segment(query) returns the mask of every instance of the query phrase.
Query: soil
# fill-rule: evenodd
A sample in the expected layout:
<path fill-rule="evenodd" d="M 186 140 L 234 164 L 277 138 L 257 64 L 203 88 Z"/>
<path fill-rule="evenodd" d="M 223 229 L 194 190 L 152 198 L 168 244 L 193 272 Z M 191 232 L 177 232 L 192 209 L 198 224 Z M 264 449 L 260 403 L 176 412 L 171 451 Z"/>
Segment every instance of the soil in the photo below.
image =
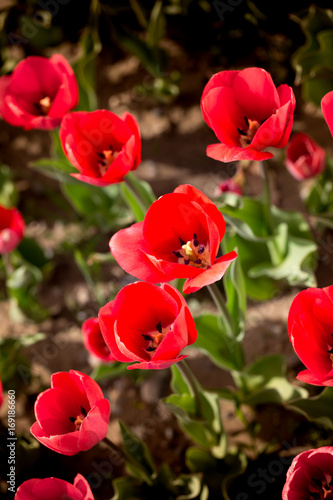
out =
<path fill-rule="evenodd" d="M 25 354 L 31 362 L 33 381 L 19 397 L 17 403 L 17 433 L 26 435 L 26 446 L 20 449 L 23 467 L 18 469 L 18 484 L 31 477 L 47 476 L 52 461 L 52 474 L 71 481 L 76 470 L 87 477 L 94 472 L 104 477 L 103 486 L 98 487 L 99 500 L 109 499 L 112 495 L 111 478 L 123 472 L 122 465 L 114 467 L 109 450 L 102 444 L 74 458 L 60 456 L 43 447 L 27 451 L 33 441 L 29 434 L 29 429 L 34 420 L 33 405 L 40 388 L 47 388 L 52 372 L 74 369 L 90 374 L 96 363 L 82 346 L 81 321 L 97 313 L 96 303 L 70 254 L 63 252 L 56 255 L 54 269 L 39 291 L 40 301 L 50 310 L 50 317 L 38 325 L 28 320 L 16 323 L 10 316 L 8 299 L 0 303 L 0 337 L 17 337 L 29 333 L 44 332 L 45 339 L 26 349 Z M 206 157 L 206 145 L 216 142 L 215 135 L 203 121 L 199 104 L 202 90 L 212 72 L 205 58 L 184 60 L 180 97 L 168 105 L 161 105 L 147 95 L 143 98 L 133 90 L 134 85 L 149 86 L 146 72 L 139 67 L 135 58 L 128 57 L 112 65 L 105 54 L 101 54 L 98 87 L 99 105 L 116 113 L 131 112 L 141 126 L 143 162 L 137 171 L 139 177 L 148 181 L 157 196 L 170 192 L 179 184 L 191 183 L 213 198 L 218 181 L 231 176 L 235 169 L 235 164 L 225 165 Z M 20 193 L 20 209 L 27 219 L 27 235 L 36 238 L 50 254 L 69 238 L 79 245 L 83 244 L 82 227 L 78 218 L 52 202 L 52 192 L 60 192 L 58 183 L 28 167 L 30 162 L 49 155 L 50 141 L 47 132 L 35 131 L 24 132 L 1 121 L 0 128 L 1 162 L 10 166 Z M 109 438 L 120 445 L 119 418 L 146 442 L 158 464 L 168 463 L 176 474 L 184 471 L 184 453 L 190 442 L 181 431 L 176 420 L 159 400 L 169 394 L 169 370 L 163 370 L 139 379 L 133 373 L 99 383 L 112 403 Z M 288 340 L 286 321 L 290 304 L 299 290 L 294 288 L 265 303 L 249 303 L 246 334 L 244 344 L 248 364 L 263 355 L 278 353 L 285 355 L 289 379 L 293 381 L 301 365 Z M 286 450 L 292 456 L 308 447 L 308 435 L 312 428 L 301 417 L 289 419 L 285 410 L 272 406 L 257 409 L 256 414 L 244 407 L 246 418 L 261 423 L 261 430 L 254 440 L 254 448 L 258 450 L 266 443 L 280 443 L 275 453 L 283 451 L 282 442 L 292 443 Z M 273 201 L 284 209 L 303 210 L 298 183 L 293 180 L 281 163 L 281 155 L 277 154 L 271 166 Z M 332 149 L 333 143 L 328 129 L 320 113 L 309 105 L 303 105 L 297 88 L 297 103 L 294 131 L 307 131 L 322 145 Z M 233 386 L 230 373 L 216 367 L 205 355 L 190 348 L 189 364 L 201 383 L 209 389 Z M 231 404 L 224 400 L 221 405 L 223 421 L 232 443 L 248 445 L 249 440 Z M 115 262 L 103 266 L 102 286 L 106 296 L 126 283 L 126 276 Z M 333 280 L 332 264 L 328 249 L 323 247 L 317 271 L 318 286 L 329 286 Z M 257 165 L 253 164 L 245 170 L 245 195 L 256 196 L 261 188 Z M 284 481 L 286 468 L 285 464 L 282 471 L 265 483 L 271 499 L 277 498 Z M 1 432 L 5 436 L 6 400 L 0 410 Z M 103 235 L 99 244 L 100 250 L 107 254 L 110 235 Z M 256 472 L 263 462 L 261 458 L 252 463 L 246 475 Z M 212 308 L 208 295 L 203 292 L 200 296 L 205 305 Z M 248 498 L 256 498 L 256 490 L 247 484 Z M 5 482 L 0 480 L 0 493 L 6 492 Z M 236 486 L 232 498 L 244 489 Z M 270 461 L 279 460 L 280 455 L 274 454 Z M 291 420 L 297 423 L 292 428 L 289 424 Z"/>

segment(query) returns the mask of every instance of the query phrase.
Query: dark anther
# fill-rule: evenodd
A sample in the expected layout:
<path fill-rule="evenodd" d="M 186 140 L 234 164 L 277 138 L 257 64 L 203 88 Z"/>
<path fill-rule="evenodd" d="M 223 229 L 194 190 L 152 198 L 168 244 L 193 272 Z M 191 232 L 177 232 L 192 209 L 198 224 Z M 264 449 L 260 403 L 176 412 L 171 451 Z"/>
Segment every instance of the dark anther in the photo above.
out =
<path fill-rule="evenodd" d="M 193 233 L 193 239 L 196 240 L 197 240 L 197 234 L 195 233 Z"/>
<path fill-rule="evenodd" d="M 148 335 L 142 334 L 142 335 L 144 339 L 144 340 L 149 341 L 153 341 L 153 338 L 152 337 Z"/>
<path fill-rule="evenodd" d="M 201 264 L 201 259 L 198 259 L 194 262 L 197 264 Z"/>
<path fill-rule="evenodd" d="M 181 246 L 185 245 L 186 243 L 183 239 L 179 237 L 179 239 Z"/>
<path fill-rule="evenodd" d="M 149 352 L 155 351 L 157 347 L 150 346 L 145 350 Z"/>
<path fill-rule="evenodd" d="M 242 130 L 243 129 L 238 128 L 237 131 L 238 129 L 239 134 L 243 136 L 247 136 L 247 133 Z"/>
<path fill-rule="evenodd" d="M 327 351 L 328 353 L 333 354 L 333 348 L 330 349 L 332 350 Z"/>
<path fill-rule="evenodd" d="M 97 153 L 97 154 L 100 158 L 104 160 L 105 158 L 105 157 L 104 153 Z"/>
<path fill-rule="evenodd" d="M 245 139 L 245 142 L 250 145 L 251 144 L 251 140 L 249 139 Z"/>
<path fill-rule="evenodd" d="M 81 406 L 81 412 L 86 418 L 87 414 L 87 413 L 85 409 Z"/>
<path fill-rule="evenodd" d="M 317 486 L 321 488 L 322 486 L 322 481 L 320 479 L 316 478 L 311 478 L 312 480 L 316 485 Z"/>
<path fill-rule="evenodd" d="M 162 329 L 161 320 L 156 326 L 156 330 L 160 333 L 162 333 Z"/>
<path fill-rule="evenodd" d="M 184 264 L 187 265 L 189 264 L 190 260 L 188 259 L 184 259 Z"/>
<path fill-rule="evenodd" d="M 203 253 L 205 249 L 204 246 L 200 246 L 202 247 L 199 247 L 198 254 L 202 254 Z"/>
<path fill-rule="evenodd" d="M 195 232 L 193 235 L 193 243 L 196 248 L 199 244 L 199 242 L 197 238 L 197 234 Z"/>
<path fill-rule="evenodd" d="M 173 251 L 172 253 L 178 258 L 182 258 L 182 256 L 180 252 L 178 251 Z"/>
<path fill-rule="evenodd" d="M 69 417 L 69 420 L 73 423 L 75 423 L 76 419 L 77 418 L 71 417 Z"/>
<path fill-rule="evenodd" d="M 330 482 L 329 485 L 331 488 L 333 485 L 333 477 L 332 477 Z"/>
<path fill-rule="evenodd" d="M 249 122 L 247 117 L 245 115 L 244 117 L 245 122 L 247 126 L 248 128 L 249 126 Z"/>

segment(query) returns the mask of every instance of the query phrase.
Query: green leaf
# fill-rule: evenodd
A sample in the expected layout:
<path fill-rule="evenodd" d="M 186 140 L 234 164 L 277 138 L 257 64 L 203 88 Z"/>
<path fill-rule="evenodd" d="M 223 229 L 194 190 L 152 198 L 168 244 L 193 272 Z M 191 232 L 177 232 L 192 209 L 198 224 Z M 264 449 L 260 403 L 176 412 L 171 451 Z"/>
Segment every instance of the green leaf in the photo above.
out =
<path fill-rule="evenodd" d="M 145 206 L 143 204 L 135 194 L 129 187 L 129 186 L 124 183 L 122 183 L 120 187 L 120 192 L 124 200 L 128 205 L 132 211 L 135 218 L 137 222 L 143 221 L 145 216 L 146 210 Z"/>
<path fill-rule="evenodd" d="M 227 443 L 227 437 L 222 425 L 220 411 L 219 398 L 217 394 L 212 392 L 204 391 L 195 379 L 198 395 L 190 393 L 187 381 L 180 382 L 180 369 L 176 365 L 172 365 L 173 379 L 173 388 L 177 387 L 180 393 L 171 395 L 162 402 L 177 416 L 180 425 L 193 441 L 205 448 L 210 449 L 214 456 L 221 458 L 226 453 Z"/>
<path fill-rule="evenodd" d="M 310 421 L 312 421 L 318 425 L 333 431 L 333 387 L 326 387 L 320 394 L 313 397 L 305 398 L 304 396 L 300 399 L 293 401 L 286 407 L 288 408 L 302 414 Z"/>
<path fill-rule="evenodd" d="M 143 480 L 148 484 L 152 485 L 152 477 L 156 473 L 155 469 L 155 465 L 146 444 L 141 441 L 123 422 L 119 421 L 125 455 L 130 459 L 127 464 L 132 476 Z"/>
<path fill-rule="evenodd" d="M 224 276 L 223 282 L 226 294 L 227 300 L 226 304 L 233 322 L 233 331 L 236 332 L 236 336 L 237 340 L 242 340 L 245 332 L 245 319 L 247 303 L 246 302 L 246 287 L 244 275 L 241 266 L 239 257 L 230 264 L 228 272 Z M 234 249 L 227 243 L 230 243 L 229 233 L 227 233 L 222 242 L 224 253 L 226 253 Z"/>
<path fill-rule="evenodd" d="M 120 477 L 113 480 L 112 484 L 115 492 L 111 500 L 139 500 L 142 491 L 140 486 L 141 482 L 133 478 L 129 477 Z"/>
<path fill-rule="evenodd" d="M 155 200 L 156 202 L 156 197 L 150 185 L 150 184 L 145 181 L 138 178 L 133 172 L 129 172 L 126 176 L 126 181 L 128 181 L 133 186 L 136 191 L 140 196 L 142 199 L 144 203 L 145 201 L 148 208 Z"/>
<path fill-rule="evenodd" d="M 163 2 L 161 0 L 157 0 L 154 5 L 153 9 L 152 9 L 148 26 L 147 31 L 147 43 L 152 47 L 156 47 L 159 41 L 163 38 L 165 34 L 166 22 L 165 17 L 162 10 L 163 6 Z"/>
<path fill-rule="evenodd" d="M 298 386 L 291 384 L 286 378 L 286 369 L 285 360 L 282 355 L 268 355 L 256 361 L 245 371 L 241 373 L 233 373 L 234 379 L 240 390 L 237 396 L 240 403 L 255 406 L 261 404 L 273 403 L 280 404 L 290 401 L 299 397 L 304 397 L 308 394 L 306 390 Z"/>
<path fill-rule="evenodd" d="M 43 249 L 38 244 L 35 239 L 25 237 L 21 242 L 17 248 L 17 250 L 20 254 L 23 259 L 34 266 L 40 269 L 44 267 L 49 261 L 46 257 Z"/>
<path fill-rule="evenodd" d="M 18 199 L 18 193 L 14 183 L 12 182 L 11 175 L 11 171 L 9 167 L 5 165 L 1 164 L 0 167 L 0 205 L 5 207 L 10 208 L 17 205 Z"/>
<path fill-rule="evenodd" d="M 216 365 L 222 368 L 240 370 L 244 367 L 245 362 L 243 350 L 240 342 L 235 338 L 231 338 L 226 335 L 221 328 L 218 316 L 211 314 L 206 314 L 195 318 L 195 322 L 197 330 L 197 339 L 195 345 L 195 347 L 205 352 Z"/>
<path fill-rule="evenodd" d="M 120 362 L 111 362 L 108 364 L 101 364 L 95 367 L 93 371 L 90 375 L 90 377 L 97 381 L 114 378 L 124 373 L 127 369 L 128 364 Z"/>

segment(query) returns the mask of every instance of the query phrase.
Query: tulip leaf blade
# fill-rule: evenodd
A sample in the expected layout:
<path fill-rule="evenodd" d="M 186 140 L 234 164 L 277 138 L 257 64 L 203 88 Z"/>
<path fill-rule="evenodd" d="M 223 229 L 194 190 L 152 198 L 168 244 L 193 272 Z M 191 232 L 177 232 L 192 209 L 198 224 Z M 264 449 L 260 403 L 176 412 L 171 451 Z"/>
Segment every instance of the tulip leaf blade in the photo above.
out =
<path fill-rule="evenodd" d="M 119 423 L 124 449 L 125 453 L 128 458 L 127 466 L 133 476 L 139 479 L 143 479 L 148 484 L 152 485 L 152 477 L 156 472 L 155 465 L 147 446 L 121 421 L 119 419 Z"/>
<path fill-rule="evenodd" d="M 307 398 L 303 397 L 290 402 L 287 407 L 287 408 L 302 414 L 309 420 L 320 426 L 333 431 L 333 387 L 325 387 L 319 395 Z"/>

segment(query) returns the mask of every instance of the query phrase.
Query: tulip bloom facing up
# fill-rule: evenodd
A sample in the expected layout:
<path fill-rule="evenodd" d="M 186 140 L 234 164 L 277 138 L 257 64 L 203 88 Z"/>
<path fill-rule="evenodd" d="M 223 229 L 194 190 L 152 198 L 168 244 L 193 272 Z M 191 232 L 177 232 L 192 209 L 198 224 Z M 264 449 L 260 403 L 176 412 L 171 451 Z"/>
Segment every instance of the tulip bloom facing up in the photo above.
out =
<path fill-rule="evenodd" d="M 168 284 L 164 284 L 160 287 L 149 283 L 137 282 L 126 286 L 119 292 L 115 299 L 102 307 L 99 313 L 100 326 L 105 340 L 112 354 L 120 362 L 139 362 L 128 367 L 128 369 L 160 369 L 167 368 L 186 357 L 179 354 L 183 348 L 195 342 L 197 335 L 195 324 L 185 300 L 177 290 Z"/>
<path fill-rule="evenodd" d="M 307 368 L 298 374 L 296 378 L 310 384 L 322 386 L 333 386 L 333 285 L 325 288 L 311 288 L 301 291 L 295 298 L 290 309 L 288 319 L 288 324 L 289 338 L 297 355 Z"/>
<path fill-rule="evenodd" d="M 201 107 L 204 119 L 213 130 L 221 143 L 208 146 L 207 151 L 208 156 L 223 162 L 228 162 L 236 160 L 262 160 L 274 157 L 271 153 L 264 151 L 267 147 L 282 148 L 287 144 L 292 128 L 295 99 L 292 89 L 286 85 L 281 85 L 276 88 L 269 73 L 260 68 L 248 68 L 241 70 L 223 71 L 213 75 L 204 89 L 201 101 Z"/>
<path fill-rule="evenodd" d="M 5 254 L 10 252 L 16 248 L 20 242 L 22 240 L 25 228 L 25 224 L 23 219 L 20 213 L 17 209 L 13 208 L 8 209 L 0 205 L 0 254 Z"/>
<path fill-rule="evenodd" d="M 225 231 L 225 223 L 222 215 L 213 202 L 200 191 L 191 185 L 181 185 L 172 193 L 164 195 L 154 202 L 148 210 L 143 222 L 136 223 L 129 228 L 121 230 L 112 237 L 110 241 L 111 252 L 119 264 L 125 271 L 139 279 L 154 283 L 168 282 L 176 278 L 187 278 L 183 289 L 184 293 L 190 293 L 198 290 L 204 286 L 218 281 L 224 274 L 229 265 L 237 256 L 234 251 L 217 258 L 219 247 Z"/>
<path fill-rule="evenodd" d="M 94 356 L 106 362 L 111 362 L 115 360 L 106 344 L 102 335 L 100 327 L 98 318 L 89 318 L 83 323 L 82 328 L 82 332 L 84 341 L 84 345 L 89 352 Z"/>
<path fill-rule="evenodd" d="M 318 145 L 311 137 L 303 133 L 297 133 L 291 139 L 286 148 L 286 155 L 285 164 L 291 175 L 298 180 L 302 180 L 313 177 L 322 173 L 325 168 L 326 155 L 325 150 Z"/>
<path fill-rule="evenodd" d="M 333 499 L 333 447 L 326 446 L 316 449 L 308 450 L 296 456 L 293 461 L 287 473 L 287 479 L 282 494 L 282 500 L 319 500 L 324 499 L 329 500 Z"/>
<path fill-rule="evenodd" d="M 69 483 L 61 479 L 52 477 L 43 479 L 35 478 L 26 481 L 20 485 L 15 495 L 14 500 L 45 500 L 46 498 L 49 500 L 95 500 L 88 482 L 82 475 L 78 474 L 77 475 L 74 480 L 74 484 Z"/>
<path fill-rule="evenodd" d="M 59 453 L 70 456 L 89 449 L 107 436 L 110 413 L 110 402 L 104 398 L 102 391 L 96 382 L 88 376 L 72 369 L 68 372 L 59 372 L 51 375 L 51 388 L 41 393 L 36 400 L 35 409 L 36 422 L 31 426 L 31 432 L 36 439 L 49 448 Z"/>
<path fill-rule="evenodd" d="M 60 137 L 63 149 L 69 160 L 80 173 L 71 175 L 82 181 L 98 186 L 105 186 L 122 181 L 128 172 L 137 168 L 141 161 L 141 139 L 138 125 L 133 116 L 126 112 L 120 118 L 115 114 L 106 110 L 99 110 L 92 112 L 79 112 L 71 113 L 63 119 L 60 130 Z"/>
<path fill-rule="evenodd" d="M 0 113 L 5 121 L 15 126 L 22 127 L 27 130 L 32 129 L 52 129 L 60 125 L 63 116 L 75 107 L 78 102 L 78 87 L 74 73 L 70 65 L 63 56 L 56 54 L 49 59 L 38 56 L 31 56 L 20 62 L 10 76 L 4 76 L 0 78 Z"/>

